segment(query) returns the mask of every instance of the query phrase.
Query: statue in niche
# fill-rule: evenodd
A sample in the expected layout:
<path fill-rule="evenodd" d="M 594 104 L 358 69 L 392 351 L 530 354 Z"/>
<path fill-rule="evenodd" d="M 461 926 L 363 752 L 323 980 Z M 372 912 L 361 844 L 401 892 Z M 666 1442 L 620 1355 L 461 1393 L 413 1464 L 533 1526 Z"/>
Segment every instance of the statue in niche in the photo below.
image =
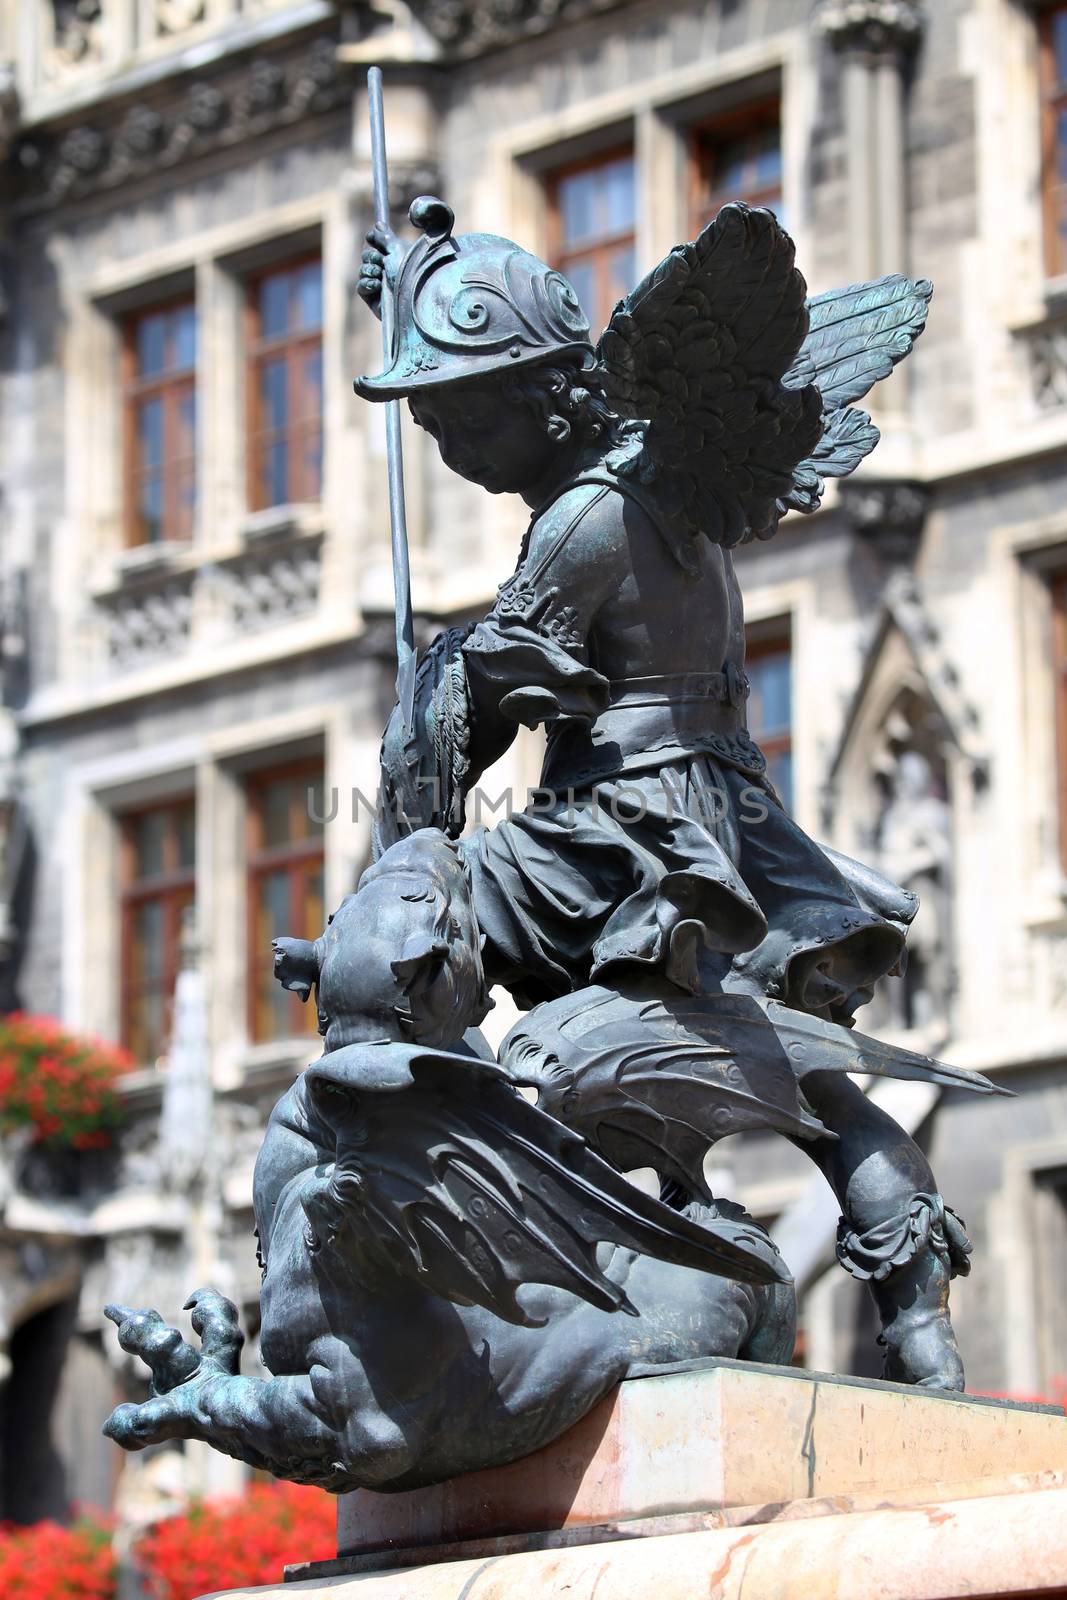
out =
<path fill-rule="evenodd" d="M 123 1345 L 153 1368 L 153 1397 L 113 1413 L 106 1430 L 130 1449 L 173 1436 L 201 1438 L 277 1474 L 333 1488 L 408 1488 L 522 1456 L 562 1433 L 623 1377 L 700 1356 L 788 1360 L 795 1312 L 790 1274 L 762 1228 L 705 1184 L 705 1158 L 717 1139 L 746 1128 L 773 1129 L 808 1152 L 840 1200 L 839 1261 L 874 1293 L 890 1379 L 953 1390 L 964 1382 L 948 1309 L 949 1279 L 968 1268 L 969 1243 L 917 1145 L 848 1076 L 877 1073 L 995 1092 L 987 1079 L 856 1034 L 854 1015 L 899 963 L 917 903 L 913 891 L 810 840 L 780 806 L 746 724 L 743 613 L 730 549 L 818 506 L 826 477 L 850 473 L 879 437 L 856 402 L 907 353 L 924 325 L 931 285 L 896 276 L 810 299 L 775 215 L 728 204 L 692 243 L 675 249 L 618 307 L 597 346 L 569 281 L 512 242 L 482 233 L 455 237 L 449 206 L 427 197 L 412 205 L 413 247 L 378 228 L 368 237 L 360 292 L 376 310 L 386 286 L 397 316 L 387 372 L 356 384 L 368 400 L 404 399 L 451 469 L 492 493 L 520 493 L 532 511 L 516 566 L 486 618 L 439 635 L 401 696 L 384 735 L 376 861 L 317 942 L 278 940 L 277 977 L 317 1005 L 324 1049 L 275 1109 L 256 1170 L 256 1215 L 264 1266 L 262 1350 L 271 1378 L 241 1377 L 235 1308 L 208 1289 L 190 1300 L 199 1351 L 151 1312 L 111 1306 Z M 468 795 L 522 726 L 548 728 L 542 787 L 524 810 L 463 838 Z M 504 984 L 525 1012 L 493 1059 L 479 1033 L 489 984 Z M 624 1174 L 649 1165 L 660 1175 L 660 1198 L 644 1196 Z"/>
<path fill-rule="evenodd" d="M 922 909 L 911 929 L 901 983 L 888 989 L 894 1020 L 901 1027 L 927 1029 L 943 1021 L 952 990 L 951 953 L 951 911 L 952 845 L 951 816 L 942 773 L 939 777 L 930 758 L 919 749 L 900 742 L 899 738 L 889 741 L 889 758 L 877 774 L 886 800 L 874 836 L 879 866 L 886 874 L 916 896 Z"/>

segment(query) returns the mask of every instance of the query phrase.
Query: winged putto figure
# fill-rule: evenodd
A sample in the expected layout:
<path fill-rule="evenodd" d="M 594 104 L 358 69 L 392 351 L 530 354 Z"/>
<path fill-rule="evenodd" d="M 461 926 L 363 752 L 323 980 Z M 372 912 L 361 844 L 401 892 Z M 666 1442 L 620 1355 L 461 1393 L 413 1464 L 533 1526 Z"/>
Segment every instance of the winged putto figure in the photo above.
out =
<path fill-rule="evenodd" d="M 190 1301 L 199 1353 L 154 1313 L 109 1307 L 123 1343 L 153 1368 L 149 1401 L 116 1410 L 107 1431 L 132 1449 L 168 1436 L 199 1437 L 278 1474 L 331 1487 L 407 1488 L 518 1457 L 555 1438 L 624 1376 L 697 1356 L 789 1360 L 796 1315 L 789 1272 L 763 1230 L 706 1184 L 707 1151 L 729 1133 L 769 1129 L 801 1145 L 840 1200 L 839 1262 L 871 1288 L 881 1318 L 886 1377 L 954 1390 L 964 1381 L 948 1310 L 949 1279 L 968 1268 L 969 1242 L 916 1143 L 854 1083 L 851 1074 L 916 1078 L 991 1094 L 987 1079 L 863 1037 L 852 1024 L 877 984 L 900 971 L 916 897 L 808 838 L 781 806 L 746 722 L 743 609 L 730 549 L 773 534 L 784 514 L 816 510 L 827 478 L 851 472 L 879 437 L 857 401 L 910 350 L 925 321 L 931 285 L 896 276 L 808 300 L 789 239 L 772 213 L 729 204 L 693 243 L 677 248 L 618 306 L 597 346 L 568 280 L 507 239 L 454 233 L 450 208 L 428 197 L 412 205 L 413 247 L 378 228 L 367 237 L 359 291 L 375 310 L 386 285 L 396 307 L 388 370 L 356 383 L 368 400 L 404 399 L 451 469 L 493 493 L 519 493 L 532 511 L 517 563 L 484 619 L 439 635 L 419 666 L 412 714 L 399 706 L 384 734 L 376 861 L 317 942 L 278 940 L 275 971 L 284 985 L 316 1000 L 325 1049 L 275 1108 L 257 1168 L 255 1210 L 264 1264 L 261 1347 L 270 1378 L 241 1376 L 235 1308 L 209 1290 Z M 525 809 L 464 836 L 467 795 L 524 725 L 548 730 L 541 786 Z M 476 1031 L 497 983 L 526 1011 L 494 1059 Z M 645 1195 L 625 1174 L 644 1166 L 659 1175 L 660 1199 Z"/>

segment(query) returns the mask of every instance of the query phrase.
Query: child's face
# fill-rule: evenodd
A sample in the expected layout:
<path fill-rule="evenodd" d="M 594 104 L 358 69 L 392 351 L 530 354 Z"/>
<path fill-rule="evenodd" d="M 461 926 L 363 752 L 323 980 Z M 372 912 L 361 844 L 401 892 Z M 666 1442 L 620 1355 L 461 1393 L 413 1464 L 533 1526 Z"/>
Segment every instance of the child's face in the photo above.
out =
<path fill-rule="evenodd" d="M 541 481 L 559 456 L 559 447 L 549 437 L 531 409 L 521 402 L 506 399 L 499 384 L 485 382 L 453 385 L 411 396 L 409 403 L 414 420 L 434 438 L 443 461 L 452 471 L 494 493 L 523 493 Z"/>

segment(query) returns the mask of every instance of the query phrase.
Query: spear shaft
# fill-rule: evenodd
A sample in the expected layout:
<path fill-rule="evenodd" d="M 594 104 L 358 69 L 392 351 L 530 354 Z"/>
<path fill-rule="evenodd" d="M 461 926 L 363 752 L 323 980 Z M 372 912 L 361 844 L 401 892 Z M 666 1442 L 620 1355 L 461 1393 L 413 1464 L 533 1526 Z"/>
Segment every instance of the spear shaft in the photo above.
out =
<path fill-rule="evenodd" d="M 393 577 L 394 583 L 397 662 L 396 691 L 407 737 L 412 737 L 416 663 L 404 486 L 400 404 L 396 399 L 386 402 L 386 435 Z M 381 68 L 371 67 L 367 75 L 375 220 L 378 227 L 389 229 L 390 219 Z M 393 294 L 383 275 L 380 306 L 384 362 L 386 369 L 391 365 L 394 345 L 395 308 Z"/>

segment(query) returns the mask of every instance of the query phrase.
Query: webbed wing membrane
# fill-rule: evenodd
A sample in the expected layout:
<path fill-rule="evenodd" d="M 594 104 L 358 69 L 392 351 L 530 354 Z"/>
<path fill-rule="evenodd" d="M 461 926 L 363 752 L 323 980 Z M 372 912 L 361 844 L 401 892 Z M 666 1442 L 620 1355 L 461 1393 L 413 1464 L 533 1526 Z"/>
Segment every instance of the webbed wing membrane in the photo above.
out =
<path fill-rule="evenodd" d="M 810 512 L 820 505 L 826 477 L 846 477 L 878 443 L 880 433 L 867 414 L 853 406 L 878 381 L 883 380 L 910 351 L 925 326 L 932 290 L 931 282 L 893 275 L 865 284 L 853 285 L 817 296 L 808 301 L 809 329 L 795 361 L 783 379 L 785 386 L 803 390 L 814 384 L 823 402 L 825 429 L 810 457 L 798 465 L 792 491 L 782 499 L 782 508 Z"/>
<path fill-rule="evenodd" d="M 536 1085 L 543 1108 L 582 1134 L 614 1164 L 625 1170 L 647 1165 L 705 1201 L 711 1200 L 702 1169 L 708 1150 L 718 1139 L 743 1130 L 768 1129 L 796 1138 L 835 1137 L 805 1108 L 798 1091 L 807 1072 L 827 1070 L 920 1079 L 986 1093 L 1001 1092 L 985 1077 L 883 1043 L 784 1006 L 742 994 L 670 999 L 630 997 L 595 988 L 533 1011 L 512 1029 L 502 1048 L 502 1061 L 518 1081 Z"/>
<path fill-rule="evenodd" d="M 765 1015 L 742 998 L 724 1009 L 715 1001 L 692 997 L 631 999 L 605 990 L 590 989 L 591 1004 L 576 1016 L 573 1030 L 552 1016 L 566 1001 L 533 1011 L 511 1031 L 502 1050 L 502 1063 L 521 1081 L 536 1085 L 541 1107 L 582 1134 L 622 1171 L 648 1165 L 708 1204 L 713 1200 L 703 1174 L 704 1159 L 715 1141 L 742 1131 L 769 1130 L 802 1139 L 834 1136 L 801 1105 L 794 1071 Z"/>
<path fill-rule="evenodd" d="M 729 547 L 751 536 L 769 536 L 777 525 L 779 500 L 790 493 L 797 465 L 814 450 L 822 430 L 822 405 L 814 388 L 781 383 L 798 355 L 808 329 L 804 281 L 794 264 L 794 246 L 771 212 L 732 203 L 724 207 L 693 243 L 678 247 L 618 306 L 598 346 L 600 375 L 608 397 L 623 416 L 648 421 L 640 450 L 615 464 L 618 471 L 657 484 L 657 500 L 680 517 L 689 530 Z"/>
<path fill-rule="evenodd" d="M 347 1252 L 400 1272 L 457 1304 L 479 1304 L 511 1323 L 534 1325 L 515 1295 L 523 1283 L 538 1282 L 567 1290 L 604 1310 L 633 1310 L 624 1292 L 597 1264 L 597 1242 L 607 1241 L 680 1265 L 755 1283 L 788 1281 L 788 1272 L 765 1235 L 753 1226 L 727 1220 L 700 1225 L 645 1195 L 592 1151 L 584 1139 L 523 1099 L 498 1067 L 441 1052 L 404 1050 L 368 1067 L 366 1047 L 352 1047 L 322 1058 L 308 1069 L 309 1089 L 338 1134 L 337 1162 L 324 1190 L 312 1187 L 305 1205 L 326 1270 L 344 1270 Z"/>

